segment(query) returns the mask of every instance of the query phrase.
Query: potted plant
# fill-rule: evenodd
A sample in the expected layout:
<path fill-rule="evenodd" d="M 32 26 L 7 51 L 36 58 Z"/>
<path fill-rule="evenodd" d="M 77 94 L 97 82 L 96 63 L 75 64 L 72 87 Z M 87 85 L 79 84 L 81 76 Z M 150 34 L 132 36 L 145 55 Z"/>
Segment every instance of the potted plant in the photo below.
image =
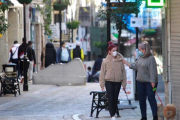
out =
<path fill-rule="evenodd" d="M 79 21 L 74 21 L 70 22 L 67 22 L 66 25 L 68 29 L 75 29 L 79 27 L 80 23 Z"/>
<path fill-rule="evenodd" d="M 66 9 L 69 4 L 70 6 L 70 4 L 69 0 L 56 0 L 53 4 L 54 11 L 55 10 L 61 11 L 65 9 Z"/>
<path fill-rule="evenodd" d="M 156 32 L 156 30 L 152 29 L 147 29 L 143 30 L 143 33 L 147 35 L 154 35 Z"/>
<path fill-rule="evenodd" d="M 18 0 L 19 3 L 24 4 L 29 4 L 33 1 L 31 0 Z"/>
<path fill-rule="evenodd" d="M 94 41 L 93 44 L 94 47 L 101 48 L 106 48 L 107 47 L 107 43 L 106 42 Z"/>

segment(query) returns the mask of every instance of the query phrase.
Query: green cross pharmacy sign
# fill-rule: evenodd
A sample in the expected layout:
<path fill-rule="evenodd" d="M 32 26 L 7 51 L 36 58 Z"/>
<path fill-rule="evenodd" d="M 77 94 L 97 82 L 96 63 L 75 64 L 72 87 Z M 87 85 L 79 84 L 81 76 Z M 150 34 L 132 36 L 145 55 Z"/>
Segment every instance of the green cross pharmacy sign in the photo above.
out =
<path fill-rule="evenodd" d="M 165 0 L 143 0 L 146 1 L 146 7 L 149 8 L 162 8 L 164 6 Z"/>

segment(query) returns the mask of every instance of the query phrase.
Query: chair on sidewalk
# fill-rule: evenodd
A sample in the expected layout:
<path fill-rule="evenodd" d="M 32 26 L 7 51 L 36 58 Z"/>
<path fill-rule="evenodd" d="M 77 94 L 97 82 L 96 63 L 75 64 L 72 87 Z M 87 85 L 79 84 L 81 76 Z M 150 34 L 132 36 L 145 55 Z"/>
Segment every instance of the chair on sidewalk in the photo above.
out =
<path fill-rule="evenodd" d="M 16 68 L 16 64 L 6 64 L 1 66 L 3 66 L 3 72 L 5 72 L 0 74 L 1 89 L 0 96 L 3 94 L 5 95 L 8 94 L 14 94 L 16 97 L 16 95 L 18 91 L 20 96 L 20 91 L 19 82 L 17 77 Z"/>
<path fill-rule="evenodd" d="M 108 100 L 106 95 L 108 94 L 104 91 L 103 92 L 101 91 L 94 91 L 90 92 L 90 95 L 93 94 L 92 103 L 90 117 L 94 117 L 92 116 L 94 111 L 97 110 L 96 113 L 96 118 L 98 118 L 98 116 L 101 111 L 101 110 L 105 109 L 108 110 Z M 117 116 L 120 117 L 118 108 L 116 111 Z M 119 105 L 119 102 L 118 103 Z"/>

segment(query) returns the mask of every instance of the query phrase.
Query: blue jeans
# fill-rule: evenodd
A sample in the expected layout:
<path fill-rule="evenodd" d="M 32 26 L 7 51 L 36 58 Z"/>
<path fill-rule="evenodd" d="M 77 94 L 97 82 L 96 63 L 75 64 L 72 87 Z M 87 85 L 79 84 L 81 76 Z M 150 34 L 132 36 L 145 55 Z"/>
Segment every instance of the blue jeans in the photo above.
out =
<path fill-rule="evenodd" d="M 142 117 L 147 117 L 146 110 L 147 112 L 146 104 L 146 100 L 148 96 L 148 100 L 152 111 L 153 116 L 157 116 L 157 102 L 155 98 L 155 92 L 151 89 L 153 89 L 150 82 L 141 82 L 137 81 L 137 88 L 139 97 L 139 101 L 141 113 Z M 156 86 L 157 88 L 157 83 Z"/>

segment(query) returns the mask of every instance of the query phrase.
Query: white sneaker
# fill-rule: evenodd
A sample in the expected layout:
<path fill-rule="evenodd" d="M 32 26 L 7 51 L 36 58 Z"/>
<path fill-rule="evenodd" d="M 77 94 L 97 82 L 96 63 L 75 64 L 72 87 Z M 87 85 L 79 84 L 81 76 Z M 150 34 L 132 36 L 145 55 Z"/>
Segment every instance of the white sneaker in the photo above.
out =
<path fill-rule="evenodd" d="M 116 118 L 114 117 L 112 117 L 111 120 L 116 120 Z"/>
<path fill-rule="evenodd" d="M 29 80 L 29 83 L 32 83 L 32 80 Z"/>

